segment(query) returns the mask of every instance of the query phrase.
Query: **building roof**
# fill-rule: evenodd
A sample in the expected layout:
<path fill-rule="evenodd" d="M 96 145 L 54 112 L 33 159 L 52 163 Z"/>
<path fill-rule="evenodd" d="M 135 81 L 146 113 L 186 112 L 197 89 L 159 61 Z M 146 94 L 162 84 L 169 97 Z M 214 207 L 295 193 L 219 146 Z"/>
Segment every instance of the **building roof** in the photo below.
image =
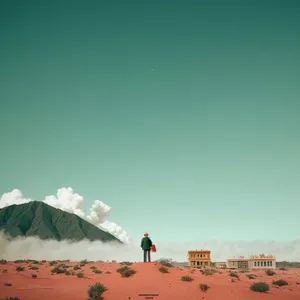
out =
<path fill-rule="evenodd" d="M 227 261 L 247 261 L 248 259 L 243 256 L 238 256 L 240 257 L 236 257 L 227 259 Z"/>
<path fill-rule="evenodd" d="M 206 250 L 200 249 L 202 250 L 189 250 L 188 253 L 195 252 L 200 252 L 198 253 L 203 252 L 212 252 L 210 250 Z"/>
<path fill-rule="evenodd" d="M 262 254 L 258 255 L 253 255 L 249 256 L 249 259 L 275 259 L 275 256 L 273 255 L 267 255 Z"/>

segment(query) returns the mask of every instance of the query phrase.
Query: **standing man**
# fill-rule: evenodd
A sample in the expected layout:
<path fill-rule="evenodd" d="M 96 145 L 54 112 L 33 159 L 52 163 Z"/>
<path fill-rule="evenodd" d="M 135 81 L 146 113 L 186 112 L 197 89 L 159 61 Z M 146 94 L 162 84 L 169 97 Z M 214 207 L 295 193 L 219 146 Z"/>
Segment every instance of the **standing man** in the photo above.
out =
<path fill-rule="evenodd" d="M 141 247 L 144 252 L 144 262 L 146 262 L 146 258 L 148 257 L 148 262 L 152 261 L 150 259 L 150 250 L 152 245 L 152 241 L 151 240 L 148 236 L 148 233 L 145 233 L 144 236 L 141 241 Z"/>

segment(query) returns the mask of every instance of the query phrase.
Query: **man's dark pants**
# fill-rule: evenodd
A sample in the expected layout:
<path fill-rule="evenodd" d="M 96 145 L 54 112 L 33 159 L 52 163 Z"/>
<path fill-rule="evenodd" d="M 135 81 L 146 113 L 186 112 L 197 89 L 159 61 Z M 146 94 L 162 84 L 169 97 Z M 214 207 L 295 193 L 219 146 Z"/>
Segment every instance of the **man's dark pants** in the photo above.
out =
<path fill-rule="evenodd" d="M 144 262 L 146 262 L 146 258 L 148 257 L 148 262 L 152 261 L 150 259 L 150 250 L 144 250 Z"/>

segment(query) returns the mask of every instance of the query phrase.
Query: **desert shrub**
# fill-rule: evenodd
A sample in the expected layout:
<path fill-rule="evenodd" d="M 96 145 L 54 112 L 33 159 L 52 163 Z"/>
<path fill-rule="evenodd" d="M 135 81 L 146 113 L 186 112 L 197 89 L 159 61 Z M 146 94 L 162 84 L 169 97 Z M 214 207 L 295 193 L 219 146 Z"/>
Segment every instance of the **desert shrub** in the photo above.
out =
<path fill-rule="evenodd" d="M 202 292 L 206 292 L 208 290 L 209 286 L 207 284 L 203 284 L 203 283 L 199 285 L 200 289 Z"/>
<path fill-rule="evenodd" d="M 43 260 L 40 262 L 45 263 L 46 263 L 46 260 Z"/>
<path fill-rule="evenodd" d="M 79 278 L 83 278 L 84 277 L 84 273 L 80 272 L 81 273 L 77 273 L 76 276 Z"/>
<path fill-rule="evenodd" d="M 0 264 L 7 264 L 7 260 L 1 259 L 0 262 Z"/>
<path fill-rule="evenodd" d="M 49 264 L 51 266 L 53 266 L 59 262 L 55 261 L 50 261 Z"/>
<path fill-rule="evenodd" d="M 75 270 L 79 270 L 81 268 L 77 265 L 76 265 L 72 268 Z"/>
<path fill-rule="evenodd" d="M 255 276 L 251 274 L 246 274 L 246 276 L 250 279 L 255 279 Z"/>
<path fill-rule="evenodd" d="M 166 267 L 174 267 L 172 263 L 172 259 L 168 259 L 165 258 L 157 260 L 157 262 L 158 262 L 162 265 Z"/>
<path fill-rule="evenodd" d="M 24 271 L 25 268 L 23 267 L 18 266 L 16 269 L 17 272 L 21 272 Z"/>
<path fill-rule="evenodd" d="M 111 274 L 111 272 L 110 271 L 106 271 L 105 274 Z"/>
<path fill-rule="evenodd" d="M 129 266 L 133 265 L 133 263 L 128 261 L 125 261 L 120 263 L 121 265 L 125 265 Z"/>
<path fill-rule="evenodd" d="M 255 282 L 257 283 L 253 283 L 250 287 L 251 290 L 257 292 L 264 293 L 268 291 L 269 291 L 269 285 L 267 283 L 263 282 Z"/>
<path fill-rule="evenodd" d="M 98 268 L 94 266 L 91 266 L 90 269 L 95 270 Z"/>
<path fill-rule="evenodd" d="M 136 273 L 136 271 L 132 269 L 127 266 L 123 266 L 125 267 L 122 267 L 116 270 L 117 272 L 121 274 L 122 277 L 130 277 Z"/>
<path fill-rule="evenodd" d="M 82 260 L 79 262 L 83 264 L 88 264 L 90 262 L 86 259 Z"/>
<path fill-rule="evenodd" d="M 102 294 L 106 291 L 107 291 L 107 288 L 102 285 L 102 284 L 98 282 L 90 286 L 88 290 L 88 300 L 103 300 Z"/>
<path fill-rule="evenodd" d="M 66 271 L 65 275 L 66 274 L 68 276 L 72 275 L 71 274 L 71 272 L 70 271 Z"/>
<path fill-rule="evenodd" d="M 102 271 L 98 269 L 93 269 L 93 271 L 91 272 L 98 274 L 102 274 Z"/>
<path fill-rule="evenodd" d="M 14 263 L 25 263 L 27 261 L 23 260 L 15 260 Z"/>
<path fill-rule="evenodd" d="M 217 272 L 216 270 L 212 269 L 200 269 L 200 272 L 205 275 L 208 276 L 212 275 Z"/>
<path fill-rule="evenodd" d="M 66 270 L 57 266 L 55 267 L 51 270 L 51 273 L 61 274 L 66 273 Z"/>
<path fill-rule="evenodd" d="M 282 279 L 279 280 L 271 282 L 273 283 L 273 285 L 281 286 L 288 285 L 288 282 Z"/>
<path fill-rule="evenodd" d="M 136 271 L 132 269 L 128 269 L 124 271 L 121 273 L 122 278 L 123 277 L 127 277 L 125 278 L 130 277 L 136 273 Z"/>
<path fill-rule="evenodd" d="M 281 270 L 283 271 L 288 270 L 286 268 L 282 267 L 278 269 Z"/>
<path fill-rule="evenodd" d="M 29 270 L 39 270 L 39 268 L 34 266 L 30 267 L 29 266 Z"/>
<path fill-rule="evenodd" d="M 169 273 L 168 269 L 165 267 L 161 266 L 159 269 L 160 272 L 163 273 Z"/>
<path fill-rule="evenodd" d="M 118 268 L 116 271 L 119 273 L 125 272 L 124 271 L 129 269 L 129 267 L 128 266 L 123 266 L 125 267 Z"/>
<path fill-rule="evenodd" d="M 32 261 L 32 264 L 40 264 L 40 262 L 36 260 Z"/>
<path fill-rule="evenodd" d="M 266 273 L 268 276 L 272 276 L 276 274 L 274 271 L 270 270 L 266 270 Z"/>
<path fill-rule="evenodd" d="M 8 273 L 8 270 L 7 269 L 3 269 L 2 272 L 3 273 Z"/>
<path fill-rule="evenodd" d="M 4 283 L 4 286 L 12 286 L 12 284 L 10 283 Z"/>
<path fill-rule="evenodd" d="M 229 275 L 230 276 L 232 277 L 239 278 L 239 275 L 238 274 L 234 272 L 230 272 Z"/>
<path fill-rule="evenodd" d="M 193 278 L 189 276 L 182 276 L 181 278 L 181 282 L 182 281 L 190 282 L 193 281 Z"/>
<path fill-rule="evenodd" d="M 32 278 L 37 278 L 37 275 L 36 274 L 32 274 Z"/>
<path fill-rule="evenodd" d="M 20 300 L 20 298 L 16 297 L 6 297 L 6 299 L 4 300 Z"/>

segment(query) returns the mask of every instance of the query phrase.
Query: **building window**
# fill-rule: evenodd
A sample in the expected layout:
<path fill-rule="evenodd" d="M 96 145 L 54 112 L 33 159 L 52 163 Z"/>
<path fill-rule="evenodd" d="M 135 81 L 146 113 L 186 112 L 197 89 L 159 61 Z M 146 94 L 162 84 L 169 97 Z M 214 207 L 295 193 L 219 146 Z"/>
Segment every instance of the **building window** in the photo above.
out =
<path fill-rule="evenodd" d="M 270 266 L 272 266 L 272 261 L 270 261 Z"/>
<path fill-rule="evenodd" d="M 265 268 L 267 265 L 265 260 L 264 265 Z"/>
<path fill-rule="evenodd" d="M 256 262 L 254 262 L 254 266 L 256 267 Z"/>
<path fill-rule="evenodd" d="M 263 266 L 263 262 L 261 262 L 261 268 Z"/>
<path fill-rule="evenodd" d="M 267 265 L 269 268 L 269 261 L 267 261 Z"/>
<path fill-rule="evenodd" d="M 202 254 L 199 256 L 202 257 Z"/>

